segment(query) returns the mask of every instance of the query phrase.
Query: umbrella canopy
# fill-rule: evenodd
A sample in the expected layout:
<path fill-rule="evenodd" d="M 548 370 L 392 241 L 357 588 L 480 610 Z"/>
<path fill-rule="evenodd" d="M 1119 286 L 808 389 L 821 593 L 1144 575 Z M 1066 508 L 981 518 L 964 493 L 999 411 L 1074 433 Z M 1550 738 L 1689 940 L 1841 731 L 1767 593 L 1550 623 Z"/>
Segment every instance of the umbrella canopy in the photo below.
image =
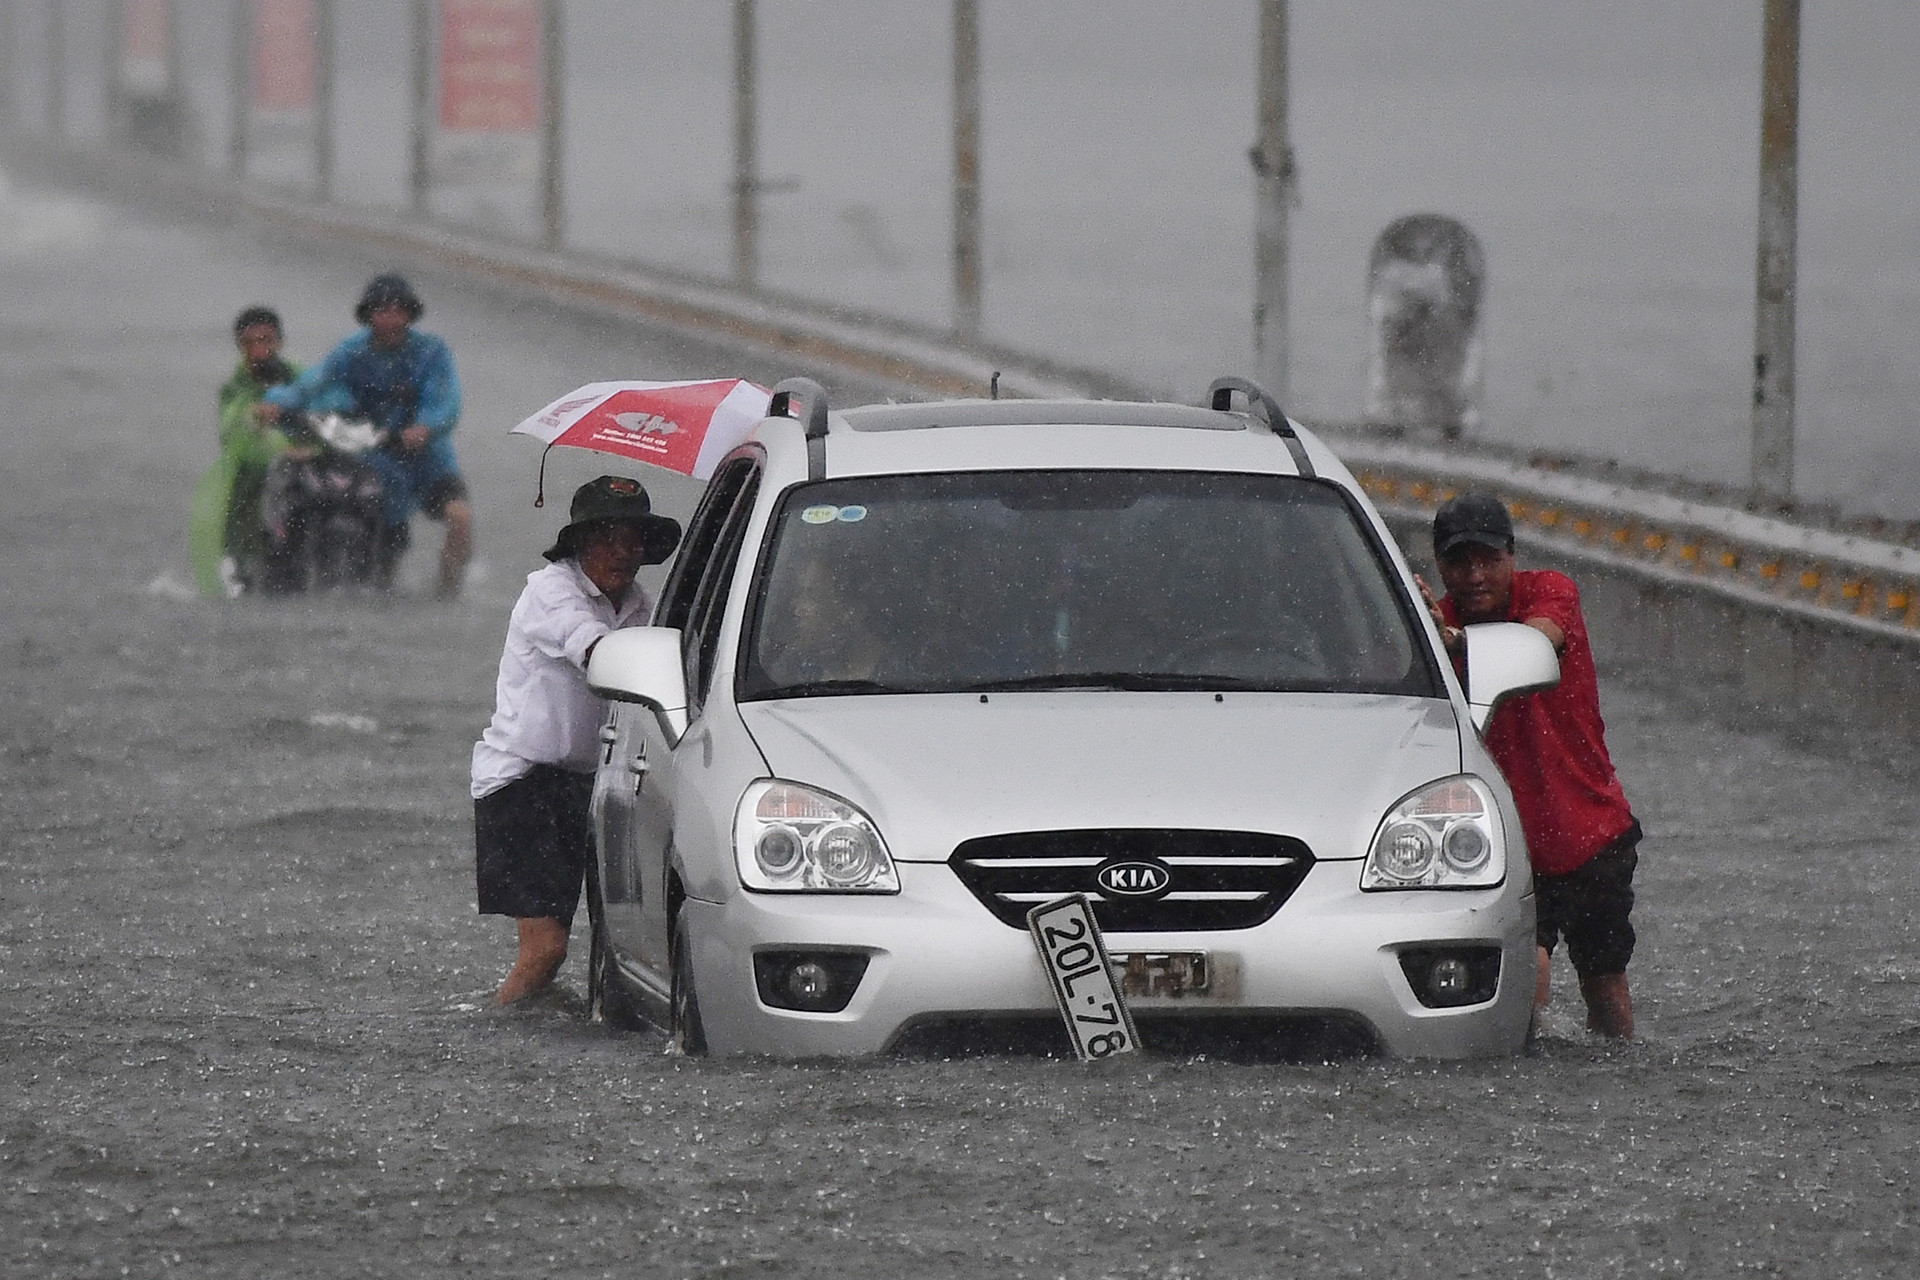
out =
<path fill-rule="evenodd" d="M 743 440 L 767 414 L 770 391 L 738 378 L 663 382 L 625 381 L 591 383 L 561 397 L 511 429 L 540 439 L 548 446 L 576 447 L 629 458 L 702 479 L 709 478 L 722 457 Z"/>

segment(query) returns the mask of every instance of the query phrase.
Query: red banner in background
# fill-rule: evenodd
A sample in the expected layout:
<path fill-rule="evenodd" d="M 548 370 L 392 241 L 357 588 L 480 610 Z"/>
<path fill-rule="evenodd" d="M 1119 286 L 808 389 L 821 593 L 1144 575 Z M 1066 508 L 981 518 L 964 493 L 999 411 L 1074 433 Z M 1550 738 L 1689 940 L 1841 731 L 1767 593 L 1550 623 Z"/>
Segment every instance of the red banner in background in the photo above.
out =
<path fill-rule="evenodd" d="M 163 94 L 171 87 L 171 52 L 169 43 L 168 0 L 121 0 L 120 89 L 133 95 L 153 97 Z"/>
<path fill-rule="evenodd" d="M 316 25 L 313 0 L 252 0 L 252 106 L 264 110 L 298 110 L 314 107 L 317 81 Z"/>
<path fill-rule="evenodd" d="M 542 23 L 539 0 L 441 0 L 440 125 L 444 130 L 469 132 L 530 133 L 539 125 L 540 113 Z"/>

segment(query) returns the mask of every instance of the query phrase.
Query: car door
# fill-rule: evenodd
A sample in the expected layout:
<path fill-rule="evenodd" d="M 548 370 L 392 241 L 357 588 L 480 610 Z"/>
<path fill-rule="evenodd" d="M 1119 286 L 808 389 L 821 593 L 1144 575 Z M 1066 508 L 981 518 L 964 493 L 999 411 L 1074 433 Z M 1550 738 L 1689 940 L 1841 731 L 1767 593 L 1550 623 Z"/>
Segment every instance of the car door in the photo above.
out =
<path fill-rule="evenodd" d="M 634 803 L 646 763 L 635 728 L 649 715 L 637 706 L 611 702 L 608 717 L 600 729 L 601 756 L 596 774 L 592 811 L 599 861 L 599 882 L 605 934 L 617 953 L 631 960 L 639 929 L 639 909 L 642 887 L 636 850 L 641 842 L 636 837 Z"/>
<path fill-rule="evenodd" d="M 674 856 L 673 834 L 680 760 L 704 751 L 712 726 L 703 713 L 729 590 L 737 569 L 758 483 L 758 458 L 749 455 L 726 463 L 716 474 L 689 529 L 687 557 L 676 565 L 656 614 L 656 624 L 681 628 L 689 698 L 690 726 L 677 744 L 668 746 L 656 717 L 633 706 L 620 709 L 622 730 L 613 746 L 626 757 L 625 768 L 633 780 L 628 839 L 638 891 L 630 931 L 615 945 L 665 989 L 669 979 L 669 944 L 672 922 L 668 888 Z"/>

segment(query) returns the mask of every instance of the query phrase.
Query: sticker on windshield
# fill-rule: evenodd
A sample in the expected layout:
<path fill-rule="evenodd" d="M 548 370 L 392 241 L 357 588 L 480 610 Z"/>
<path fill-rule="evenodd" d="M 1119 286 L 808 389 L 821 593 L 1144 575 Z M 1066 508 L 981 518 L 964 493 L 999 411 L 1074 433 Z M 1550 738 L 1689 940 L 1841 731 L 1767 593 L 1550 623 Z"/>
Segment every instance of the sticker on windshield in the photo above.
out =
<path fill-rule="evenodd" d="M 843 522 L 857 522 L 866 518 L 869 510 L 863 505 L 850 505 L 840 508 L 838 515 L 838 519 Z"/>
<path fill-rule="evenodd" d="M 842 516 L 841 509 L 830 505 L 815 505 L 802 510 L 801 517 L 804 522 L 817 525 L 830 523 Z"/>

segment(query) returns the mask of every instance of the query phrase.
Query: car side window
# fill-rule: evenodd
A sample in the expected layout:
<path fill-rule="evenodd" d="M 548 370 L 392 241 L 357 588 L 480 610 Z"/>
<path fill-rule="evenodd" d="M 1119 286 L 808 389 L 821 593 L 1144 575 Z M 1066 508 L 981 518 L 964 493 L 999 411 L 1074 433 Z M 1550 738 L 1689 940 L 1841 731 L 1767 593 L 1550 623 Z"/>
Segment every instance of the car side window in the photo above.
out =
<path fill-rule="evenodd" d="M 653 625 L 686 629 L 706 567 L 711 560 L 737 495 L 758 467 L 753 457 L 742 457 L 723 464 L 706 489 L 689 524 L 678 555 L 666 581 L 653 620 Z"/>
<path fill-rule="evenodd" d="M 758 467 L 746 472 L 720 525 L 715 544 L 694 593 L 686 627 L 683 655 L 690 698 L 694 706 L 703 705 L 712 678 L 726 603 L 758 489 Z"/>

